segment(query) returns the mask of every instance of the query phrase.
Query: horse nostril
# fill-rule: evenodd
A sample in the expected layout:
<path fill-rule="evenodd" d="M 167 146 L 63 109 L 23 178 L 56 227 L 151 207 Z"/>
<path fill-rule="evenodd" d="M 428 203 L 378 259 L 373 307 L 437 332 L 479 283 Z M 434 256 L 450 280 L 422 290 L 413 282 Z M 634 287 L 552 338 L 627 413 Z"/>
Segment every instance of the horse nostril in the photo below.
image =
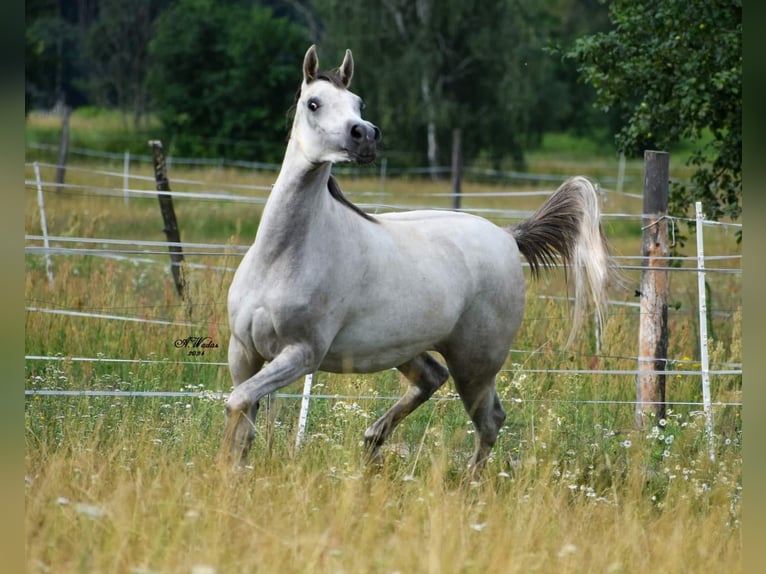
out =
<path fill-rule="evenodd" d="M 354 124 L 351 128 L 351 136 L 355 141 L 359 142 L 365 139 L 365 135 L 364 130 L 362 125 L 358 124 Z"/>
<path fill-rule="evenodd" d="M 362 123 L 352 124 L 350 131 L 351 138 L 357 143 L 361 143 L 366 141 L 371 142 L 378 142 L 381 138 L 381 132 L 374 124 Z"/>

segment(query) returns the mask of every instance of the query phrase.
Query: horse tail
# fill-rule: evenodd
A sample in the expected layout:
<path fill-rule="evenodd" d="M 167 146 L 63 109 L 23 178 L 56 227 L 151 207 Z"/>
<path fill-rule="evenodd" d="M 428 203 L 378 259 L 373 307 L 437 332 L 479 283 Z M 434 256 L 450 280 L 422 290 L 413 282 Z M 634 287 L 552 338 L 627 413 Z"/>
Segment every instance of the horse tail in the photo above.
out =
<path fill-rule="evenodd" d="M 519 249 L 529 263 L 533 278 L 538 278 L 541 270 L 546 270 L 555 265 L 558 255 L 564 263 L 565 271 L 571 270 L 574 286 L 573 324 L 566 345 L 570 345 L 585 320 L 587 312 L 593 309 L 602 325 L 606 315 L 607 298 L 606 287 L 616 269 L 602 227 L 598 193 L 593 183 L 585 177 L 573 177 L 563 183 L 534 214 L 509 230 L 515 239 Z"/>

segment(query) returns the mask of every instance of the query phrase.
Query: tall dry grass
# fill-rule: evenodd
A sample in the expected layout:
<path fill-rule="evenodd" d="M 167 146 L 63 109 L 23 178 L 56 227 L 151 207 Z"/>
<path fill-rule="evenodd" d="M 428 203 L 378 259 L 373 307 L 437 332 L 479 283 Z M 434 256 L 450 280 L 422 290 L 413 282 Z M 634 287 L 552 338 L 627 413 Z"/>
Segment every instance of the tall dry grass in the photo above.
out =
<path fill-rule="evenodd" d="M 335 442 L 314 437 L 296 455 L 284 440 L 270 449 L 260 441 L 252 458 L 252 468 L 233 473 L 216 464 L 217 437 L 214 421 L 220 417 L 220 405 L 165 406 L 156 402 L 129 400 L 83 401 L 77 409 L 56 408 L 62 421 L 57 432 L 39 437 L 37 412 L 52 412 L 40 400 L 28 407 L 27 494 L 27 571 L 84 572 L 577 572 L 737 572 L 740 568 L 739 449 L 722 448 L 714 465 L 701 452 L 688 458 L 689 445 L 682 446 L 667 470 L 654 462 L 649 439 L 634 437 L 635 443 L 610 456 L 602 441 L 579 446 L 579 451 L 550 455 L 564 439 L 556 421 L 543 411 L 533 415 L 534 429 L 521 431 L 519 441 L 538 445 L 518 459 L 498 451 L 481 484 L 463 484 L 465 464 L 457 454 L 465 447 L 443 419 L 433 419 L 428 434 L 440 437 L 416 453 L 388 452 L 383 472 L 371 475 L 361 464 L 359 437 L 363 422 L 346 413 L 346 434 Z M 83 417 L 99 418 L 90 429 L 83 428 Z M 681 436 L 678 443 L 694 438 Z"/>

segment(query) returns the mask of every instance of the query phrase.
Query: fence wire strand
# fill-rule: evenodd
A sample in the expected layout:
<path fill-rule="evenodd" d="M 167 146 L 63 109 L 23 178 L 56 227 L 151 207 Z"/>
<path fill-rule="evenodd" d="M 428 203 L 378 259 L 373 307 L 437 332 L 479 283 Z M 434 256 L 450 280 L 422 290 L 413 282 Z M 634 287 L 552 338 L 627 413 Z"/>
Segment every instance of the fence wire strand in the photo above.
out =
<path fill-rule="evenodd" d="M 184 242 L 173 243 L 130 239 L 56 236 L 46 238 L 59 246 L 42 247 L 43 236 L 28 234 L 25 251 L 28 255 L 89 256 L 108 257 L 140 263 L 163 263 L 159 260 L 133 257 L 128 255 L 167 255 L 167 250 L 141 250 L 134 247 L 176 247 L 196 251 L 184 251 L 184 255 L 206 257 L 242 257 L 250 246 Z M 125 181 L 154 182 L 153 176 L 72 166 L 67 166 L 67 170 L 107 177 L 117 178 L 122 185 L 112 187 L 95 185 L 61 184 L 50 181 L 41 182 L 44 191 L 51 193 L 75 193 L 111 197 L 156 198 L 157 190 L 134 189 L 124 186 Z M 255 192 L 269 192 L 272 186 L 219 183 L 179 178 L 172 181 L 177 184 L 199 187 L 198 191 L 173 191 L 166 194 L 183 200 L 231 202 L 264 205 L 268 195 L 248 196 L 212 189 L 211 186 Z M 219 391 L 135 391 L 26 389 L 25 396 L 148 397 L 225 398 L 226 393 Z M 654 371 L 631 369 L 535 369 L 521 368 L 503 369 L 500 373 L 568 375 L 633 376 L 640 374 L 663 374 L 667 376 L 700 376 L 700 371 L 689 369 Z M 50 361 L 152 365 L 194 365 L 220 368 L 227 366 L 227 362 L 191 361 L 182 360 L 26 355 L 26 362 Z M 172 326 L 199 327 L 207 324 L 147 318 L 62 308 L 56 309 L 31 305 L 26 307 L 26 311 L 69 316 Z M 230 162 L 218 160 L 195 160 L 168 157 L 169 164 L 190 166 L 201 165 L 236 167 L 276 171 L 280 165 L 254 162 Z M 481 208 L 466 208 L 460 210 L 501 219 L 521 219 L 530 215 L 532 210 L 512 210 Z M 462 198 L 546 196 L 554 192 L 549 190 L 463 193 Z M 529 180 L 559 182 L 565 179 L 561 176 L 507 173 L 490 170 L 472 170 L 474 174 L 492 177 L 517 177 Z M 529 399 L 504 399 L 505 402 L 558 402 L 587 404 L 638 405 L 637 401 Z M 381 210 L 450 209 L 445 207 L 402 205 L 379 203 L 359 203 L 361 208 L 377 212 Z M 400 398 L 374 395 L 335 395 L 310 394 L 311 399 L 356 400 L 369 399 L 393 401 Z M 723 368 L 708 372 L 714 376 L 742 376 L 741 363 L 716 363 Z M 70 153 L 110 159 L 122 159 L 124 155 L 70 148 Z M 604 213 L 604 219 L 628 219 L 643 220 L 646 214 L 626 213 Z M 705 267 L 704 272 L 741 275 L 741 268 Z M 704 261 L 741 262 L 741 255 L 705 256 Z M 232 272 L 235 268 L 184 262 L 187 267 Z M 728 222 L 705 221 L 703 225 L 741 229 L 743 224 Z M 669 265 L 651 270 L 699 272 L 697 267 L 675 267 Z M 677 263 L 696 262 L 697 258 L 691 256 L 662 258 Z M 647 265 L 621 265 L 622 271 L 641 271 L 651 268 Z M 348 195 L 386 197 L 387 193 L 373 191 L 352 193 Z M 438 193 L 414 193 L 418 197 L 444 198 L 454 194 Z M 643 261 L 643 256 L 615 256 L 616 261 Z M 675 222 L 695 222 L 694 218 L 665 217 L 675 226 Z M 742 402 L 714 402 L 712 407 L 741 406 Z M 702 406 L 701 402 L 683 402 L 667 401 L 661 404 Z M 152 162 L 151 156 L 131 155 L 131 161 Z M 679 359 L 667 359 L 668 366 L 695 363 Z M 303 394 L 277 393 L 280 398 L 304 398 Z M 27 144 L 32 148 L 57 150 L 57 146 Z M 37 189 L 37 180 L 25 180 L 27 190 Z M 511 349 L 511 353 L 533 354 L 537 351 Z M 438 396 L 435 401 L 457 400 L 457 397 Z M 40 167 L 55 169 L 58 164 L 38 163 Z M 638 361 L 638 357 L 610 357 L 628 361 Z M 640 199 L 640 195 L 619 192 L 623 196 Z M 95 247 L 61 247 L 71 243 Z M 388 168 L 387 173 L 395 176 L 399 171 Z M 339 169 L 338 173 L 358 173 L 351 170 Z M 628 306 L 637 305 L 629 302 L 613 302 Z M 418 173 L 417 168 L 405 173 Z M 554 300 L 568 297 L 549 297 Z M 126 310 L 139 307 L 122 307 Z"/>

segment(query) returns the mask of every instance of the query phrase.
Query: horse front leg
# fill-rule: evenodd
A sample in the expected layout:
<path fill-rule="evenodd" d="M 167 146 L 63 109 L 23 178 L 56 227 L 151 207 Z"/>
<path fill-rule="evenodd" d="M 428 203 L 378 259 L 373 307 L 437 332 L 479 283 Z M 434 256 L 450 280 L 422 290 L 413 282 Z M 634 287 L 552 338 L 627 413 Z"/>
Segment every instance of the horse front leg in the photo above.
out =
<path fill-rule="evenodd" d="M 229 339 L 228 356 L 228 364 L 233 384 L 235 388 L 242 384 L 260 371 L 266 361 L 250 347 L 243 344 L 233 333 Z M 254 437 L 254 429 L 252 424 L 255 420 L 258 409 L 259 403 L 255 402 L 250 408 L 248 412 L 243 414 L 251 423 L 251 427 L 246 437 L 238 439 L 247 443 L 247 449 L 249 449 Z M 222 453 L 221 454 L 228 456 L 228 453 Z"/>
<path fill-rule="evenodd" d="M 228 459 L 230 463 L 241 464 L 249 453 L 254 434 L 254 419 L 261 399 L 316 369 L 317 365 L 314 358 L 316 354 L 309 345 L 292 345 L 287 347 L 261 370 L 235 387 L 226 402 L 227 419 L 221 451 Z"/>

